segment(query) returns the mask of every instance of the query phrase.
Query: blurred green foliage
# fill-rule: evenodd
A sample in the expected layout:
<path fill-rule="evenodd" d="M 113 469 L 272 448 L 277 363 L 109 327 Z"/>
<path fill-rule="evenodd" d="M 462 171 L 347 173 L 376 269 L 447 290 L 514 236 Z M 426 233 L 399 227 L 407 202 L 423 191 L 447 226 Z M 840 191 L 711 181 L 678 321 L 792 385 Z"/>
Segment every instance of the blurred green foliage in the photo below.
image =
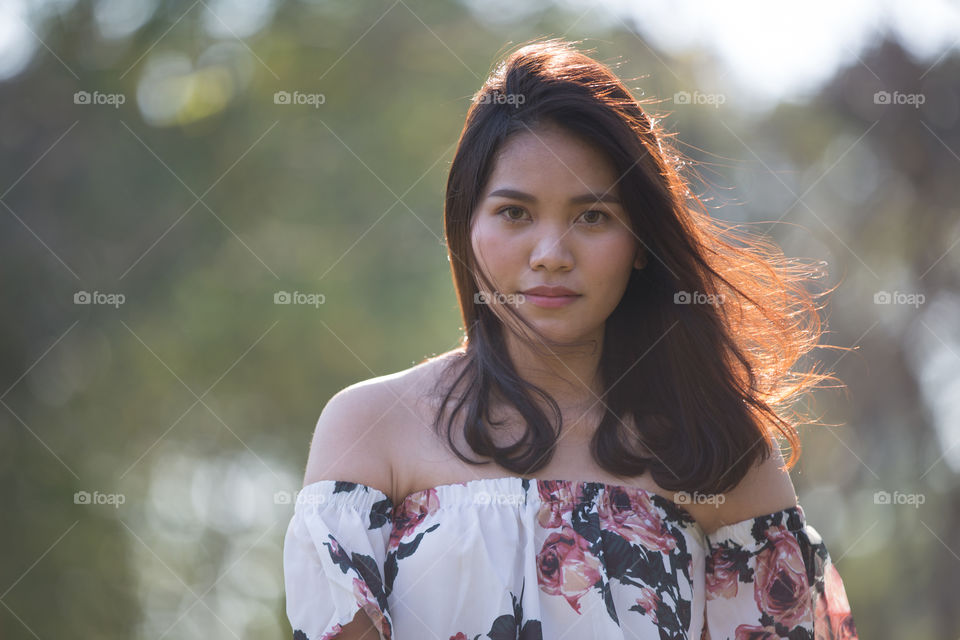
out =
<path fill-rule="evenodd" d="M 103 35 L 137 19 L 138 3 L 79 3 L 32 14 L 29 25 L 44 45 L 26 70 L 0 84 L 3 327 L 0 438 L 3 560 L 0 565 L 0 638 L 287 637 L 280 546 L 293 507 L 276 494 L 298 490 L 314 421 L 330 395 L 352 382 L 397 371 L 458 344 L 461 329 L 441 232 L 445 174 L 472 94 L 507 46 L 548 34 L 585 39 L 641 95 L 664 98 L 669 125 L 710 183 L 702 186 L 720 218 L 784 223 L 765 227 L 790 255 L 823 258 L 841 286 L 831 299 L 828 342 L 859 347 L 856 354 L 821 353 L 850 389 L 817 395 L 818 410 L 843 427 L 803 429 L 804 454 L 792 477 L 811 522 L 823 534 L 842 575 L 861 637 L 947 638 L 960 635 L 954 592 L 960 525 L 956 459 L 937 408 L 957 397 L 958 303 L 958 58 L 955 52 L 933 64 L 915 60 L 892 39 L 879 42 L 807 101 L 756 113 L 748 96 L 731 94 L 721 107 L 672 104 L 676 91 L 693 91 L 717 63 L 699 56 L 675 57 L 651 49 L 625 21 L 597 24 L 569 10 L 546 5 L 509 24 L 484 21 L 473 4 L 280 1 L 219 22 L 202 3 L 148 2 L 144 22 L 122 38 Z M 923 307 L 876 305 L 872 296 L 880 290 L 925 293 Z M 926 94 L 921 108 L 874 102 L 876 90 Z M 875 491 L 923 494 L 921 507 L 876 504 Z M 277 292 L 323 294 L 323 305 L 274 304 Z M 124 295 L 123 304 L 75 304 L 77 292 Z M 88 492 L 96 504 L 76 503 L 76 492 Z"/>

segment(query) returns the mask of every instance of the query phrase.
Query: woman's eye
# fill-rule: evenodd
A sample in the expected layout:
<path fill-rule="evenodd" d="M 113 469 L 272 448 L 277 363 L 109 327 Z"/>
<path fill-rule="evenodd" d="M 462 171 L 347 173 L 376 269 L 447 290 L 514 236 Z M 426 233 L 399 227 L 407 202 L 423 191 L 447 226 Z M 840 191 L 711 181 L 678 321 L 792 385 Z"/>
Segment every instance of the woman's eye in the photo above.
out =
<path fill-rule="evenodd" d="M 522 208 L 514 206 L 507 206 L 498 211 L 499 215 L 503 216 L 508 223 L 520 223 L 525 221 L 524 215 L 526 212 Z M 589 227 L 601 224 L 611 216 L 607 213 L 599 210 L 591 210 L 581 215 Z M 513 213 L 520 214 L 514 217 Z"/>
<path fill-rule="evenodd" d="M 498 212 L 506 218 L 507 222 L 514 223 L 518 223 L 523 221 L 522 217 L 519 218 L 513 217 L 508 213 L 512 211 L 515 212 L 520 212 L 522 215 L 524 212 L 521 208 L 513 206 L 508 206 L 510 207 L 505 207 Z"/>
<path fill-rule="evenodd" d="M 596 210 L 592 210 L 583 214 L 584 219 L 591 225 L 596 224 L 602 223 L 605 219 L 609 217 L 607 213 L 602 211 Z M 596 214 L 597 217 L 594 219 L 587 220 L 587 217 L 593 215 L 591 214 Z"/>

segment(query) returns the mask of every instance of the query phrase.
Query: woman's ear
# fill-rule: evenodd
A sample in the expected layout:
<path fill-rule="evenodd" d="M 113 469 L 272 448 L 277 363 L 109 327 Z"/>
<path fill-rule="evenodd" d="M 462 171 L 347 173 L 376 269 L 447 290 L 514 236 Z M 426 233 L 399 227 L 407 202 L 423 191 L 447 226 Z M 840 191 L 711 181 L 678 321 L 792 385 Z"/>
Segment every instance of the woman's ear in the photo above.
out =
<path fill-rule="evenodd" d="M 646 265 L 647 259 L 647 254 L 642 244 L 638 249 L 634 264 L 634 269 L 642 269 Z"/>

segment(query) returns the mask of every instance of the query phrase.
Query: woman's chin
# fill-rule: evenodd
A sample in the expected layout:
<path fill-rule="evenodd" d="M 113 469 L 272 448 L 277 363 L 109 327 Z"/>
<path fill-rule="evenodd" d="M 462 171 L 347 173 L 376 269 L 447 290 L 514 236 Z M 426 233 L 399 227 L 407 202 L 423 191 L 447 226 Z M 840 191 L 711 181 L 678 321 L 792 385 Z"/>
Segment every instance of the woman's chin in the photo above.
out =
<path fill-rule="evenodd" d="M 596 331 L 585 331 L 580 328 L 571 327 L 569 322 L 551 321 L 538 320 L 532 322 L 533 326 L 547 339 L 561 343 L 574 343 L 587 340 L 596 335 Z"/>

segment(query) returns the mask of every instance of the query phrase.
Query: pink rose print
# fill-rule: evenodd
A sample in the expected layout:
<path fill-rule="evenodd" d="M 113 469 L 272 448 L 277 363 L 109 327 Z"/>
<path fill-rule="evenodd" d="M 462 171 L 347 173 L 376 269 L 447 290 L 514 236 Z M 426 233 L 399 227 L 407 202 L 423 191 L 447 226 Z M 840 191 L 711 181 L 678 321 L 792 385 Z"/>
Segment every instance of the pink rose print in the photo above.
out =
<path fill-rule="evenodd" d="M 811 605 L 806 571 L 799 545 L 791 532 L 782 525 L 771 525 L 764 534 L 773 545 L 761 551 L 756 557 L 754 597 L 760 610 L 768 613 L 785 626 L 791 629 L 806 621 L 813 622 L 809 618 Z"/>
<path fill-rule="evenodd" d="M 569 482 L 559 481 L 543 481 L 538 483 L 538 490 L 541 503 L 537 518 L 541 527 L 548 529 L 562 527 L 565 514 L 572 511 L 573 505 Z"/>
<path fill-rule="evenodd" d="M 393 525 L 388 544 L 388 549 L 396 549 L 403 538 L 415 530 L 420 523 L 428 516 L 434 513 L 439 507 L 439 500 L 436 489 L 430 489 L 411 495 L 404 499 L 394 510 Z"/>
<path fill-rule="evenodd" d="M 650 549 L 668 553 L 676 550 L 676 540 L 664 531 L 663 519 L 653 503 L 648 492 L 622 487 L 608 487 L 605 500 L 601 501 L 598 511 L 601 520 L 613 532 L 632 543 L 642 545 Z"/>
<path fill-rule="evenodd" d="M 562 532 L 550 533 L 537 557 L 538 580 L 541 590 L 550 595 L 562 595 L 577 613 L 581 613 L 579 601 L 600 578 L 600 560 L 589 552 L 589 543 L 569 526 L 564 526 Z"/>
<path fill-rule="evenodd" d="M 357 602 L 367 614 L 377 629 L 383 634 L 385 638 L 391 638 L 391 631 L 380 609 L 375 597 L 370 591 L 365 582 L 357 578 L 353 578 L 354 595 Z"/>
<path fill-rule="evenodd" d="M 709 566 L 706 575 L 707 600 L 720 598 L 725 599 L 735 598 L 738 592 L 738 585 L 739 573 L 726 550 L 722 548 L 716 548 L 707 560 Z"/>
<path fill-rule="evenodd" d="M 458 632 L 457 634 L 449 637 L 449 640 L 469 640 L 466 635 L 462 632 Z"/>
<path fill-rule="evenodd" d="M 824 580 L 825 592 L 818 595 L 815 604 L 815 640 L 858 640 L 854 625 L 851 611 L 840 575 L 832 563 L 826 566 L 824 573 Z"/>
<path fill-rule="evenodd" d="M 652 618 L 653 623 L 657 623 L 657 615 L 656 613 L 657 607 L 661 600 L 655 591 L 654 591 L 648 587 L 642 587 L 640 590 L 642 596 L 636 599 L 636 603 L 644 609 L 644 613 Z"/>

